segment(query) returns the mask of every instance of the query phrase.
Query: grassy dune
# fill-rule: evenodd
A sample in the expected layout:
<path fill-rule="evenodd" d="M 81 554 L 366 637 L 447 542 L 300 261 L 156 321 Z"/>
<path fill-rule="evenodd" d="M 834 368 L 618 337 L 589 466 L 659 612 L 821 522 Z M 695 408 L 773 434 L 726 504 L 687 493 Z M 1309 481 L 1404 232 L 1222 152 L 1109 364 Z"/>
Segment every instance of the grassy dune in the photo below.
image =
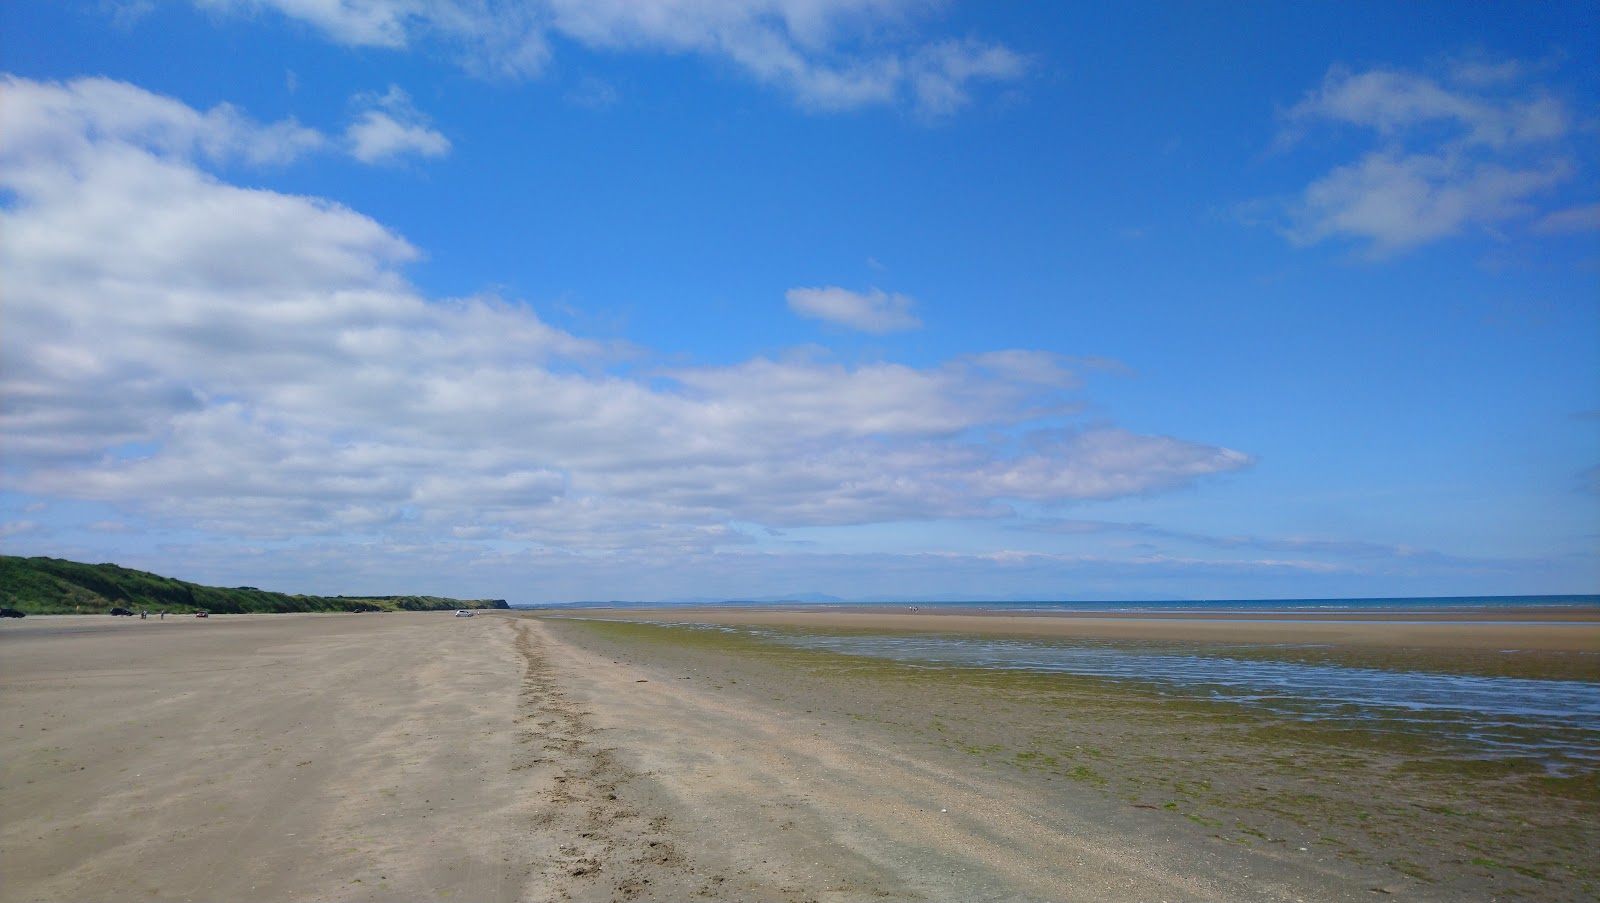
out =
<path fill-rule="evenodd" d="M 226 588 L 205 586 L 111 564 L 88 564 L 46 557 L 0 556 L 0 604 L 30 614 L 107 613 L 112 607 L 182 613 L 204 610 L 217 613 L 343 612 L 399 610 L 421 611 L 463 608 L 509 608 L 505 600 L 465 600 L 427 596 L 323 596 L 288 594 L 247 587 Z"/>

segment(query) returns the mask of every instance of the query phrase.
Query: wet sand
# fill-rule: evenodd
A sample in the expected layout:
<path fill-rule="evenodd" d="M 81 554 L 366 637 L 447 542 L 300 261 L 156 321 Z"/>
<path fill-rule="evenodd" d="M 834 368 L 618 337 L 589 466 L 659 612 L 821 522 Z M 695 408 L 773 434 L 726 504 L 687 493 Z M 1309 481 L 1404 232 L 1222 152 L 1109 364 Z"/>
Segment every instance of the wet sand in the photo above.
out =
<path fill-rule="evenodd" d="M 1246 644 L 1324 644 L 1355 647 L 1600 652 L 1600 609 L 1467 610 L 1456 612 L 1407 612 L 1384 616 L 1370 613 L 1194 612 L 1171 614 L 1140 612 L 1108 616 L 1088 613 L 984 612 L 945 609 L 911 612 L 878 608 L 710 607 L 651 609 L 595 608 L 558 613 L 572 617 L 755 626 L 780 626 L 816 629 L 847 628 L 899 631 L 943 631 L 978 634 L 1100 638 L 1118 640 L 1177 640 Z"/>
<path fill-rule="evenodd" d="M 716 814 L 698 830 L 734 849 L 769 843 L 773 825 L 814 831 L 822 862 L 918 863 L 915 869 L 891 869 L 872 892 L 902 887 L 930 900 L 1329 900 L 1395 898 L 1413 900 L 1600 900 L 1600 786 L 1593 771 L 1555 778 L 1538 761 L 1491 761 L 1399 722 L 1327 726 L 1285 719 L 1228 703 L 1070 675 L 914 666 L 777 645 L 742 634 L 657 625 L 638 621 L 548 620 L 548 633 L 598 658 L 576 686 L 625 755 L 692 811 Z M 1398 646 L 1375 624 L 1351 633 L 1352 642 L 1311 651 L 1313 661 L 1600 681 L 1600 667 L 1588 641 L 1511 630 L 1522 642 L 1539 636 L 1553 651 L 1510 654 L 1486 651 L 1506 639 L 1498 624 L 1482 623 L 1468 630 L 1412 634 L 1433 647 Z M 702 620 L 823 628 L 905 629 L 907 615 L 717 610 L 699 613 Z M 1147 620 L 1137 628 L 1077 618 L 1091 636 L 1195 642 L 1193 626 Z M 739 798 L 762 800 L 771 821 L 728 822 Z M 751 775 L 745 762 L 757 762 L 757 778 L 732 801 L 718 795 L 730 775 Z M 1034 631 L 1056 619 L 1002 617 L 984 627 Z M 837 879 L 824 869 L 801 887 L 831 886 Z M 925 615 L 908 617 L 915 629 L 934 629 Z M 627 675 L 651 681 L 629 692 Z M 623 677 L 608 681 L 607 657 Z M 968 628 L 962 616 L 932 616 Z"/>
<path fill-rule="evenodd" d="M 0 901 L 69 900 L 812 900 L 1252 900 L 1485 899 L 1510 889 L 1550 899 L 1586 899 L 1574 883 L 1449 862 L 1453 852 L 1342 826 L 1347 814 L 1323 797 L 1294 803 L 1288 816 L 1228 809 L 1231 775 L 1248 773 L 1238 791 L 1281 803 L 1328 765 L 1292 737 L 1278 745 L 1307 755 L 1300 778 L 1234 760 L 1236 726 L 1196 713 L 1136 706 L 1092 692 L 906 682 L 898 672 L 826 668 L 801 653 L 704 644 L 703 632 L 494 615 L 458 620 L 446 613 L 233 616 L 155 620 L 34 617 L 1 625 Z M 1451 816 L 1410 811 L 1377 819 L 1426 834 L 1452 830 Z M 1573 833 L 1556 805 L 1541 828 L 1592 851 L 1595 831 Z M 1371 853 L 1388 841 L 1415 846 L 1399 866 Z M 1514 865 L 1550 846 L 1539 833 Z"/>

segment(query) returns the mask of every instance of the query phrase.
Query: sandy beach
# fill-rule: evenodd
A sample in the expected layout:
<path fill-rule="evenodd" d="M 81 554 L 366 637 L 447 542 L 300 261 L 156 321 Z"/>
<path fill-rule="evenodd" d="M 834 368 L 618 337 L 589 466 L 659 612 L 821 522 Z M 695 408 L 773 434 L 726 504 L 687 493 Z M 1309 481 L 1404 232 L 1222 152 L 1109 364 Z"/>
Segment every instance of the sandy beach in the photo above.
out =
<path fill-rule="evenodd" d="M 1002 682 L 949 685 L 642 624 L 563 621 L 506 614 L 457 619 L 447 614 L 272 615 L 138 621 L 103 617 L 39 617 L 0 625 L 0 668 L 5 754 L 0 780 L 0 900 L 571 900 L 938 901 L 1490 899 L 1510 891 L 1548 899 L 1592 899 L 1592 878 L 1575 865 L 1595 849 L 1594 800 L 1546 799 L 1533 827 L 1505 833 L 1528 800 L 1509 789 L 1470 793 L 1476 822 L 1450 794 L 1460 781 L 1417 773 L 1384 785 L 1377 767 L 1285 735 L 1273 747 L 1301 764 L 1244 761 L 1260 748 L 1216 714 L 1065 686 L 1047 691 Z M 1554 625 L 1560 634 L 1512 631 L 1521 648 L 1593 643 L 1595 626 Z M 1498 844 L 1499 857 L 1466 854 L 1459 842 Z M 1413 798 L 1386 810 L 1377 801 L 1400 786 Z M 1318 777 L 1337 758 L 1347 770 L 1333 787 Z"/>

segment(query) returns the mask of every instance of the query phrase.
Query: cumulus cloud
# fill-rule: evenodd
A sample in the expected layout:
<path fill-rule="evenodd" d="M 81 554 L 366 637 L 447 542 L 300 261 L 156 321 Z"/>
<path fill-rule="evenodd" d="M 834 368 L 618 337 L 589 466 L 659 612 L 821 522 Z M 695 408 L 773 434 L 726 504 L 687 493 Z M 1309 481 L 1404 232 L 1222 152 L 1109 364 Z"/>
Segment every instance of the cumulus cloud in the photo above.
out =
<path fill-rule="evenodd" d="M 597 50 L 695 54 L 729 62 L 753 79 L 790 92 L 801 105 L 820 111 L 904 102 L 925 116 L 947 116 L 969 103 L 973 85 L 983 81 L 1012 81 L 1025 74 L 1026 60 L 1007 47 L 971 39 L 918 43 L 904 41 L 908 21 L 931 6 L 923 0 L 543 0 L 440 0 L 400 3 L 389 0 L 192 0 L 200 7 L 243 14 L 269 9 L 309 25 L 342 45 L 409 49 L 420 45 L 447 48 L 471 71 L 520 78 L 537 74 L 548 64 L 552 35 Z"/>
<path fill-rule="evenodd" d="M 207 169 L 215 154 L 206 141 L 171 135 L 169 123 L 206 120 L 173 101 L 126 106 L 82 104 L 70 118 L 45 115 L 74 90 L 12 79 L 0 89 L 0 225 L 7 326 L 0 338 L 0 412 L 10 488 L 37 496 L 108 502 L 135 517 L 232 538 L 383 537 L 393 546 L 514 542 L 577 556 L 628 548 L 645 557 L 702 553 L 747 542 L 734 523 L 776 527 L 995 516 L 1014 500 L 1051 505 L 1163 491 L 1250 465 L 1237 451 L 1098 424 L 1060 427 L 1080 410 L 1078 363 L 1044 351 L 1000 350 L 918 367 L 887 362 L 847 365 L 814 355 L 753 359 L 731 365 L 650 367 L 634 349 L 593 341 L 547 324 L 526 305 L 494 297 L 426 299 L 406 280 L 402 268 L 419 254 L 403 237 L 363 214 L 323 200 L 232 186 Z M 249 130 L 223 144 L 250 153 Z"/>
<path fill-rule="evenodd" d="M 1278 147 L 1288 150 L 1303 146 L 1310 135 L 1338 127 L 1368 136 L 1376 144 L 1310 182 L 1286 208 L 1285 235 L 1301 245 L 1337 239 L 1364 241 L 1375 255 L 1391 254 L 1477 228 L 1486 229 L 1537 218 L 1550 190 L 1570 180 L 1575 171 L 1567 141 L 1573 117 L 1563 102 L 1526 83 L 1520 66 L 1455 66 L 1443 80 L 1412 72 L 1379 68 L 1362 72 L 1334 66 L 1319 86 L 1286 111 Z"/>
<path fill-rule="evenodd" d="M 346 130 L 345 139 L 351 155 L 366 164 L 391 160 L 407 154 L 415 154 L 427 157 L 442 157 L 450 151 L 452 145 L 447 138 L 429 125 L 427 119 L 413 105 L 408 95 L 397 86 L 391 86 L 385 95 L 357 98 L 358 103 L 366 108 Z"/>
<path fill-rule="evenodd" d="M 838 324 L 869 333 L 882 334 L 919 328 L 922 324 L 912 312 L 914 301 L 907 296 L 898 294 L 889 295 L 876 288 L 864 294 L 837 287 L 799 288 L 788 290 L 786 297 L 790 309 L 797 314 Z"/>

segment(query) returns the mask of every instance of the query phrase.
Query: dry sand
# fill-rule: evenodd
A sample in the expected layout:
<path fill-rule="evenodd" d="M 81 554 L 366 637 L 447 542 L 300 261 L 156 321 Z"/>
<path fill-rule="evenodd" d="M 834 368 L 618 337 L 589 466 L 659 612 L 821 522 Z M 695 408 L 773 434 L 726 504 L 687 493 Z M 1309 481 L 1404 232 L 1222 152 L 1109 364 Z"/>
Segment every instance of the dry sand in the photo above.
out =
<path fill-rule="evenodd" d="M 515 748 L 516 688 L 524 670 L 504 621 L 431 614 L 247 615 L 139 620 L 94 616 L 32 617 L 0 626 L 0 727 L 6 753 L 0 771 L 0 900 L 393 900 L 398 899 L 521 900 L 529 863 L 549 854 L 524 826 L 538 789 L 512 780 L 505 766 Z"/>
<path fill-rule="evenodd" d="M 39 617 L 0 624 L 0 733 L 0 901 L 193 900 L 651 900 L 1252 901 L 1462 898 L 1457 886 L 1434 886 L 1318 846 L 1315 832 L 1275 837 L 1255 848 L 1226 840 L 1198 820 L 1163 816 L 1090 785 L 978 764 L 959 752 L 923 744 L 860 713 L 893 713 L 896 701 L 864 683 L 858 700 L 832 698 L 834 685 L 794 681 L 768 665 L 610 640 L 576 625 L 505 616 L 453 619 L 448 612 L 403 614 L 222 616 L 140 621 L 99 616 Z"/>

